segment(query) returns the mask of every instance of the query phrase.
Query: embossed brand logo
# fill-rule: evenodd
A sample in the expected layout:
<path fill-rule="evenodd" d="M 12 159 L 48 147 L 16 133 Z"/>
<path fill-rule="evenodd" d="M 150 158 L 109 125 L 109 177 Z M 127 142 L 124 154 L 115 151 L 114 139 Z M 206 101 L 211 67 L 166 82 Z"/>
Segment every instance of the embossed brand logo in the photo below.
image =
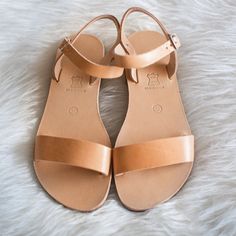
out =
<path fill-rule="evenodd" d="M 150 73 L 147 75 L 148 79 L 148 86 L 160 86 L 160 82 L 158 78 L 160 76 L 156 73 Z"/>
<path fill-rule="evenodd" d="M 85 88 L 83 91 L 82 89 L 84 86 L 84 78 L 82 76 L 78 75 L 73 75 L 71 78 L 71 82 L 70 87 L 65 90 L 68 91 L 77 91 L 86 92 Z"/>
<path fill-rule="evenodd" d="M 81 76 L 77 75 L 73 75 L 71 79 L 72 80 L 71 85 L 72 90 L 74 88 L 81 88 L 83 85 L 83 78 Z"/>
<path fill-rule="evenodd" d="M 152 72 L 152 73 L 147 74 L 147 87 L 146 85 L 145 89 L 151 89 L 164 88 L 164 87 L 159 78 L 159 74 L 157 73 Z"/>
<path fill-rule="evenodd" d="M 162 106 L 159 104 L 155 104 L 152 106 L 152 110 L 155 112 L 160 113 L 162 110 Z"/>
<path fill-rule="evenodd" d="M 68 111 L 69 111 L 69 114 L 74 115 L 78 113 L 78 107 L 74 106 L 73 106 L 71 107 L 70 107 Z"/>

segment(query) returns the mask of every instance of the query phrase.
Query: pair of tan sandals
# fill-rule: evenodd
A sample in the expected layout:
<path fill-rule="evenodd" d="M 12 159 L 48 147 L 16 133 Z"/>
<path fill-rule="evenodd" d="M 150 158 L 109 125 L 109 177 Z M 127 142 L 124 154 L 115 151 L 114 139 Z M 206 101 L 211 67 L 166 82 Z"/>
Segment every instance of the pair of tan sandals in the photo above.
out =
<path fill-rule="evenodd" d="M 58 49 L 53 79 L 51 81 L 50 89 L 46 106 L 38 131 L 36 139 L 34 166 L 36 174 L 42 186 L 57 201 L 70 208 L 82 211 L 90 211 L 102 206 L 108 194 L 113 173 L 117 192 L 122 203 L 129 209 L 136 211 L 149 209 L 173 196 L 183 186 L 191 171 L 194 158 L 194 138 L 189 127 L 181 100 L 176 77 L 177 63 L 177 57 L 176 50 L 180 45 L 178 38 L 175 34 L 169 34 L 165 28 L 155 16 L 143 9 L 135 7 L 127 10 L 123 16 L 120 24 L 113 15 L 102 15 L 95 18 L 84 26 L 76 35 L 65 39 Z M 114 148 L 111 147 L 111 143 L 100 117 L 98 106 L 98 98 L 101 79 L 113 79 L 121 76 L 124 72 L 128 82 L 129 100 L 127 114 Z M 94 22 L 102 19 L 111 20 L 115 24 L 117 31 L 117 40 L 109 52 L 105 56 L 103 43 L 93 35 L 82 34 L 82 31 Z M 141 12 L 149 16 L 160 26 L 162 33 L 151 31 L 143 31 L 137 32 L 127 37 L 124 32 L 124 26 L 128 15 L 134 12 Z"/>

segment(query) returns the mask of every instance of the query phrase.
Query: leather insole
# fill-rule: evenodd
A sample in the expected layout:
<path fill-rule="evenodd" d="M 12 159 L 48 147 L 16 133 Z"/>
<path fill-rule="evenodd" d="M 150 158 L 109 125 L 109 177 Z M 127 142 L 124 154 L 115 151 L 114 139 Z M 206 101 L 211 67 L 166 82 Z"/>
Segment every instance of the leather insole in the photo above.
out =
<path fill-rule="evenodd" d="M 115 147 L 118 147 L 157 139 L 187 135 L 191 134 L 180 96 L 176 77 L 171 80 L 168 77 L 166 66 L 170 60 L 168 55 L 164 60 L 142 69 L 138 69 L 138 75 L 139 83 L 135 83 L 127 79 L 129 94 L 129 103 L 126 118 L 117 139 Z M 116 188 L 120 199 L 125 206 L 133 210 L 139 211 L 151 208 L 156 204 L 165 201 L 175 194 L 179 190 L 186 180 L 190 173 L 192 167 L 192 163 L 183 163 L 164 167 L 126 173 L 115 177 Z M 158 32 L 148 31 L 137 32 L 130 36 L 129 39 L 137 54 L 145 52 L 157 47 L 166 41 L 165 37 Z"/>
<path fill-rule="evenodd" d="M 38 131 L 38 135 L 44 135 L 90 141 L 111 147 L 110 140 L 101 120 L 98 109 L 98 99 L 100 84 L 100 79 L 89 85 L 90 77 L 86 75 L 75 66 L 64 56 L 62 63 L 62 70 L 59 83 L 54 80 L 52 80 L 45 110 Z M 34 162 L 35 171 L 41 184 L 50 195 L 59 202 L 68 207 L 82 211 L 89 211 L 97 208 L 105 201 L 110 187 L 111 175 L 105 176 L 94 171 L 89 170 L 48 161 L 41 161 L 39 162 Z M 104 55 L 104 49 L 103 45 L 96 37 L 89 35 L 80 35 L 74 44 L 76 48 L 92 61 L 99 63 Z"/>

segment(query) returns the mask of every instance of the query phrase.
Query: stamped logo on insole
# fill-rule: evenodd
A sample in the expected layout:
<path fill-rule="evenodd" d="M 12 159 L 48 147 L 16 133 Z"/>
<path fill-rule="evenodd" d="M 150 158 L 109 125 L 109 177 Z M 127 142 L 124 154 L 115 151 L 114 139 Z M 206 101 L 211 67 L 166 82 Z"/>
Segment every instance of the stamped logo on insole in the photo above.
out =
<path fill-rule="evenodd" d="M 72 107 L 69 107 L 68 112 L 69 110 L 69 114 L 74 115 L 76 115 L 78 112 L 78 107 L 74 106 L 70 106 Z"/>
<path fill-rule="evenodd" d="M 159 104 L 155 104 L 152 106 L 152 110 L 155 112 L 160 113 L 162 110 L 162 106 Z"/>
<path fill-rule="evenodd" d="M 164 88 L 164 85 L 161 79 L 160 78 L 158 73 L 152 72 L 153 73 L 148 73 L 147 76 L 147 87 L 146 85 L 145 89 L 151 89 Z"/>
<path fill-rule="evenodd" d="M 70 87 L 65 90 L 68 91 L 75 91 L 86 92 L 86 89 L 84 89 L 85 81 L 84 82 L 84 77 L 80 75 L 76 74 L 77 75 L 73 75 L 71 78 L 71 80 Z"/>

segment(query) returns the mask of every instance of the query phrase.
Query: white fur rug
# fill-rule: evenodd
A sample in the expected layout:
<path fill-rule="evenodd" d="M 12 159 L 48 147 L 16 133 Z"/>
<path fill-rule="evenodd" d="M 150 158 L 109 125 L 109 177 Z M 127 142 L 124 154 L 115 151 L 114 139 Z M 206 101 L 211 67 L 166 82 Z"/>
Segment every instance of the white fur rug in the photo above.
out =
<path fill-rule="evenodd" d="M 0 0 L 0 9 L 0 118 L 0 236 L 27 236 L 124 235 L 183 235 L 231 236 L 236 235 L 236 0 L 176 0 L 162 1 L 150 0 L 116 1 L 74 0 L 70 1 L 60 0 L 43 1 L 39 0 Z M 34 138 L 45 103 L 56 48 L 60 39 L 76 31 L 90 19 L 99 14 L 110 13 L 114 14 L 120 19 L 123 12 L 130 6 L 141 6 L 158 16 L 165 24 L 171 32 L 176 32 L 181 39 L 182 47 L 179 51 L 179 66 L 178 75 L 183 100 L 191 127 L 196 139 L 196 159 L 193 171 L 187 183 L 177 195 L 167 202 L 149 211 L 138 213 L 128 211 L 120 204 L 113 185 L 106 203 L 101 208 L 91 213 L 82 213 L 70 210 L 52 200 L 42 189 L 36 179 L 32 166 Z M 107 81 L 103 83 L 100 99 L 100 107 L 103 119 L 114 142 L 124 117 L 127 103 L 127 90 L 124 80 Z M 150 28 L 153 24 L 144 17 L 137 18 L 135 14 L 129 21 L 128 31 L 138 30 L 145 27 Z M 106 42 L 110 41 L 115 31 L 112 25 L 103 22 L 96 25 Z"/>

